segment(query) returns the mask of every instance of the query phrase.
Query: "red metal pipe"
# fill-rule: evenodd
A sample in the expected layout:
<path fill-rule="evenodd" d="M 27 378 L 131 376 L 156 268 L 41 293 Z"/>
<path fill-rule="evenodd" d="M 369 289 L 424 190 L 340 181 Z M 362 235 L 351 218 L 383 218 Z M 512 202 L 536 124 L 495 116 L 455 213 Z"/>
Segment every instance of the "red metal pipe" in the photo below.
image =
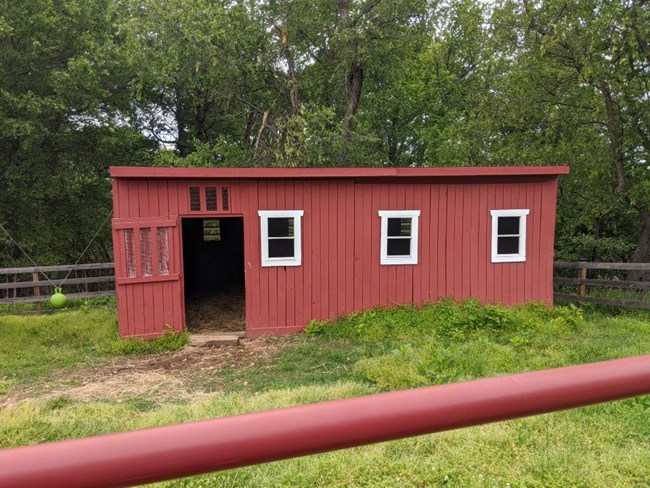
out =
<path fill-rule="evenodd" d="M 650 393 L 650 355 L 597 363 L 354 398 L 145 430 L 10 449 L 0 451 L 0 487 L 92 487 L 125 486 L 169 479 L 333 450 L 559 410 Z"/>

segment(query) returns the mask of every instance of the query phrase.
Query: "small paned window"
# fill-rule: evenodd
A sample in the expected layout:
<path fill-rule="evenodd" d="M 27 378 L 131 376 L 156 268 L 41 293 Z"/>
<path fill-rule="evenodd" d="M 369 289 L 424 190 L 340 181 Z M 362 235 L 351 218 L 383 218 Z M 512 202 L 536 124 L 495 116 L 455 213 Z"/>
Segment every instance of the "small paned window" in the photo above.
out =
<path fill-rule="evenodd" d="M 522 262 L 526 260 L 526 220 L 529 213 L 529 209 L 514 209 L 510 210 L 491 210 L 492 224 L 492 263 L 505 262 Z"/>
<path fill-rule="evenodd" d="M 301 266 L 301 221 L 304 211 L 299 211 L 259 211 L 261 226 L 262 267 L 279 266 Z"/>
<path fill-rule="evenodd" d="M 378 211 L 381 218 L 381 230 L 380 263 L 383 265 L 393 265 L 418 264 L 418 226 L 420 210 L 408 210 L 406 211 Z"/>
<path fill-rule="evenodd" d="M 141 272 L 142 276 L 151 276 L 153 272 L 152 263 L 152 251 L 151 228 L 140 228 L 140 243 L 141 265 Z"/>
<path fill-rule="evenodd" d="M 218 242 L 222 240 L 220 224 L 220 219 L 207 219 L 203 221 L 203 242 Z"/>
<path fill-rule="evenodd" d="M 190 211 L 201 211 L 200 192 L 200 187 L 189 187 L 190 207 Z"/>
<path fill-rule="evenodd" d="M 167 227 L 161 227 L 157 229 L 157 239 L 158 261 L 158 269 L 159 275 L 169 275 L 169 231 Z"/>
<path fill-rule="evenodd" d="M 134 233 L 133 229 L 125 229 L 124 232 L 125 243 L 126 277 L 132 277 L 136 276 L 135 250 L 135 246 Z"/>
<path fill-rule="evenodd" d="M 222 209 L 225 211 L 229 210 L 229 192 L 228 187 L 222 187 Z"/>
<path fill-rule="evenodd" d="M 217 211 L 217 189 L 214 187 L 205 187 L 206 203 L 206 211 Z"/>

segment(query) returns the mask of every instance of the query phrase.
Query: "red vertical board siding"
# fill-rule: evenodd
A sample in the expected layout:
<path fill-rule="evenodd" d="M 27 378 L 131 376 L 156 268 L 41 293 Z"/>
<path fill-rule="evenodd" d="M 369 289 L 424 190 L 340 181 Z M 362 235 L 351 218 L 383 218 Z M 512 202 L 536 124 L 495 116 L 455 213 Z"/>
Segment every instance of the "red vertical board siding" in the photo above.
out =
<path fill-rule="evenodd" d="M 392 190 L 389 185 L 373 185 L 373 198 L 374 200 L 371 219 L 372 223 L 372 227 L 371 231 L 380 244 L 373 250 L 376 254 L 372 256 L 372 263 L 377 263 L 378 279 L 371 279 L 374 287 L 376 287 L 379 298 L 378 305 L 385 307 L 389 306 L 391 302 L 390 289 L 395 280 L 391 280 L 390 273 L 392 270 L 392 266 L 384 266 L 378 265 L 380 261 L 380 246 L 381 218 L 378 213 L 380 211 L 393 209 L 390 199 L 390 194 Z"/>
<path fill-rule="evenodd" d="M 557 194 L 557 185 L 553 182 L 546 182 L 543 184 L 544 192 L 542 212 L 543 222 L 543 233 L 542 231 L 543 247 L 539 256 L 540 262 L 540 276 L 544 284 L 543 297 L 543 301 L 548 305 L 553 305 L 553 258 L 555 227 L 555 221 Z"/>
<path fill-rule="evenodd" d="M 338 287 L 339 283 L 338 270 L 338 247 L 337 243 L 340 237 L 339 228 L 337 224 L 337 212 L 336 208 L 338 205 L 338 186 L 336 180 L 330 180 L 327 185 L 328 193 L 327 199 L 328 207 L 328 226 L 327 235 L 323 237 L 328 241 L 328 261 L 329 265 L 328 276 L 328 317 L 336 317 L 338 309 Z"/>
<path fill-rule="evenodd" d="M 471 190 L 473 185 L 468 185 L 462 188 L 462 204 L 458 206 L 461 213 L 459 221 L 460 224 L 462 244 L 462 253 L 460 261 L 462 266 L 460 293 L 463 299 L 471 297 L 470 287 L 471 275 L 470 271 L 471 267 L 470 230 L 471 232 Z"/>
<path fill-rule="evenodd" d="M 363 306 L 363 257 L 364 253 L 363 242 L 363 233 L 361 229 L 362 216 L 364 215 L 362 201 L 362 193 L 361 188 L 355 185 L 354 190 L 354 277 L 353 296 L 354 294 L 353 304 L 354 310 L 361 310 Z"/>
<path fill-rule="evenodd" d="M 242 187 L 242 191 L 246 193 L 247 198 L 242 197 L 243 206 L 242 211 L 245 215 L 244 221 L 245 231 L 244 239 L 246 252 L 245 265 L 245 279 L 246 321 L 247 329 L 257 328 L 261 327 L 260 267 L 261 263 L 260 230 L 259 216 L 257 212 L 260 208 L 258 201 L 258 182 L 246 182 Z"/>
<path fill-rule="evenodd" d="M 492 266 L 494 270 L 494 298 L 495 302 L 502 303 L 504 298 L 503 293 L 503 263 L 494 263 Z M 496 199 L 494 209 L 504 209 L 504 191 L 503 184 L 498 184 L 494 186 L 495 196 Z M 490 220 L 492 224 L 492 219 L 490 216 Z"/>
<path fill-rule="evenodd" d="M 266 267 L 260 267 L 259 270 L 260 275 L 261 319 L 263 327 L 273 327 L 270 310 L 272 306 L 271 301 L 271 292 L 270 288 L 272 285 L 269 272 L 270 268 Z M 268 191 L 269 181 L 261 181 L 259 184 L 259 204 L 261 210 L 272 210 L 268 200 Z M 260 221 L 258 217 L 258 227 Z"/>
<path fill-rule="evenodd" d="M 433 187 L 429 185 L 421 185 L 424 191 L 423 198 L 423 208 L 428 205 L 429 211 L 429 218 L 425 223 L 427 229 L 427 235 L 422 244 L 423 259 L 422 278 L 423 300 L 426 302 L 432 302 L 438 299 L 437 288 L 437 278 L 440 268 L 438 248 L 438 225 L 439 227 L 438 202 L 439 186 Z"/>
<path fill-rule="evenodd" d="M 346 182 L 345 187 L 345 210 L 344 208 L 346 233 L 345 244 L 345 284 L 346 288 L 345 305 L 345 315 L 354 311 L 355 282 L 355 262 L 356 246 L 354 229 L 355 229 L 354 221 L 355 213 L 355 190 L 353 182 Z"/>
<path fill-rule="evenodd" d="M 310 298 L 311 310 L 311 317 L 317 320 L 321 320 L 320 308 L 322 299 L 321 290 L 321 251 L 322 237 L 320 233 L 321 226 L 320 222 L 322 218 L 320 207 L 320 184 L 316 182 L 311 186 L 311 218 L 310 233 L 312 240 L 311 258 L 312 262 L 311 285 L 312 294 Z"/>
<path fill-rule="evenodd" d="M 413 303 L 419 305 L 423 303 L 422 296 L 423 291 L 422 284 L 422 269 L 427 267 L 429 261 L 424 259 L 425 255 L 423 251 L 423 246 L 425 239 L 428 244 L 428 226 L 424 223 L 428 223 L 429 217 L 428 208 L 425 207 L 422 198 L 422 193 L 423 185 L 413 185 L 413 208 L 422 210 L 419 221 L 419 237 L 417 245 L 418 249 L 418 265 L 413 267 L 412 272 L 411 290 Z"/>
<path fill-rule="evenodd" d="M 402 290 L 402 299 L 403 303 L 413 304 L 413 269 L 420 266 L 420 258 L 418 252 L 418 265 L 414 266 L 409 265 L 405 266 L 400 266 L 399 268 L 402 272 L 403 285 Z M 405 200 L 404 207 L 409 210 L 414 210 L 414 190 L 413 185 L 407 185 L 403 187 L 405 191 Z M 420 218 L 417 220 L 420 221 L 422 217 L 422 212 L 420 212 Z M 419 247 L 420 239 L 418 236 L 418 244 Z M 420 207 L 416 210 L 422 210 Z M 419 234 L 419 227 L 418 232 Z"/>
<path fill-rule="evenodd" d="M 541 232 L 541 217 L 542 189 L 540 183 L 534 183 L 534 196 L 533 205 L 531 209 L 531 214 L 535 211 L 533 216 L 529 215 L 531 222 L 531 232 L 528 234 L 531 238 L 531 249 L 532 253 L 531 260 L 531 264 L 533 279 L 533 300 L 540 301 L 543 291 L 540 286 L 540 279 L 539 281 L 540 271 L 539 263 Z"/>
<path fill-rule="evenodd" d="M 487 221 L 486 232 L 484 239 L 484 245 L 487 250 L 486 261 L 486 290 L 485 301 L 489 303 L 494 303 L 496 300 L 495 291 L 495 264 L 491 262 L 491 240 L 492 218 L 490 214 L 490 210 L 497 209 L 496 202 L 496 192 L 493 185 L 486 185 L 487 201 L 487 207 L 481 211 L 482 217 Z"/>
<path fill-rule="evenodd" d="M 296 305 L 300 310 L 301 321 L 294 325 L 305 324 L 313 319 L 312 308 L 312 279 L 314 263 L 312 255 L 314 236 L 312 232 L 313 220 L 313 208 L 311 202 L 311 194 L 312 190 L 310 186 L 300 183 L 301 192 L 300 197 L 301 206 L 296 208 L 304 210 L 303 225 L 303 264 L 300 270 L 302 284 L 301 293 L 301 300 Z"/>
<path fill-rule="evenodd" d="M 362 280 L 363 300 L 361 309 L 366 309 L 372 307 L 371 292 L 373 287 L 371 270 L 378 256 L 377 248 L 373 245 L 372 222 L 379 217 L 373 214 L 371 192 L 371 187 L 367 185 L 363 185 L 359 189 L 362 193 L 362 209 L 360 227 L 362 231 L 362 240 L 363 238 L 362 252 L 363 282 Z"/>
<path fill-rule="evenodd" d="M 370 265 L 370 279 L 366 284 L 370 289 L 370 302 L 365 306 L 369 308 L 379 304 L 379 290 L 382 286 L 379 276 L 380 271 L 382 267 L 379 265 L 380 259 L 381 243 L 378 243 L 381 225 L 381 219 L 379 216 L 379 210 L 391 210 L 395 208 L 397 197 L 393 185 L 389 185 L 385 187 L 377 185 L 371 185 L 372 205 L 370 215 L 370 234 L 364 237 L 368 240 L 372 249 Z M 395 288 L 397 284 L 395 279 L 392 279 L 388 285 L 388 300 L 395 303 Z M 390 201 L 390 206 L 386 206 L 383 199 L 387 190 Z M 394 270 L 393 265 L 388 267 L 389 272 Z M 382 285 L 386 287 L 386 281 Z"/>
<path fill-rule="evenodd" d="M 305 304 L 310 302 L 305 299 L 304 278 L 306 271 L 307 261 L 304 257 L 308 248 L 306 240 L 307 234 L 305 230 L 307 216 L 303 215 L 302 224 L 303 228 L 302 239 L 302 244 L 303 266 L 299 268 L 297 267 L 293 268 L 293 286 L 294 290 L 292 299 L 293 313 L 293 317 L 292 321 L 286 325 L 291 326 L 297 324 L 304 324 L 308 322 L 311 317 L 306 312 Z M 297 182 L 294 186 L 293 206 L 295 210 L 305 210 L 304 199 L 304 184 Z"/>
<path fill-rule="evenodd" d="M 346 258 L 346 242 L 347 244 L 346 234 L 347 230 L 345 216 L 346 209 L 345 204 L 345 198 L 347 190 L 345 182 L 341 181 L 335 182 L 337 189 L 337 193 L 336 204 L 333 210 L 336 216 L 334 227 L 337 233 L 336 244 L 336 256 L 335 265 L 337 269 L 337 277 L 336 284 L 337 300 L 335 312 L 337 316 L 342 316 L 345 314 L 346 280 L 345 272 Z"/>
<path fill-rule="evenodd" d="M 447 207 L 449 188 L 447 184 L 441 185 L 438 194 L 438 205 L 439 225 L 437 230 L 438 248 L 438 255 L 437 260 L 439 267 L 437 275 L 437 299 L 449 296 L 446 285 L 447 281 L 447 266 L 448 268 L 447 242 L 446 237 L 448 229 L 447 224 Z"/>
<path fill-rule="evenodd" d="M 285 313 L 281 324 L 286 327 L 296 322 L 295 305 L 295 300 L 296 288 L 295 286 L 297 267 L 286 267 L 286 281 L 285 304 Z M 285 208 L 289 210 L 296 209 L 295 202 L 295 187 L 293 181 L 287 181 L 285 191 L 285 199 L 284 204 Z M 300 220 L 304 220 L 304 217 Z"/>
<path fill-rule="evenodd" d="M 477 225 L 476 246 L 478 254 L 477 259 L 477 266 L 475 278 L 477 282 L 477 295 L 482 301 L 486 301 L 487 291 L 487 285 L 486 281 L 487 271 L 487 267 L 490 266 L 490 258 L 488 253 L 490 244 L 488 239 L 489 211 L 487 207 L 487 189 L 485 184 L 478 184 L 478 202 L 476 211 Z"/>
<path fill-rule="evenodd" d="M 297 330 L 313 319 L 325 320 L 378 305 L 390 306 L 401 303 L 422 303 L 448 296 L 458 299 L 473 297 L 482 301 L 515 304 L 535 300 L 552 303 L 552 271 L 557 182 L 553 179 L 491 183 L 488 179 L 466 183 L 383 183 L 343 179 L 339 180 L 229 180 L 230 213 L 243 216 L 246 289 L 246 324 L 250 335 Z M 169 324 L 179 331 L 184 325 L 184 311 L 182 253 L 182 227 L 170 227 L 170 272 L 181 276 L 178 281 L 158 281 L 117 284 L 118 317 L 121 335 L 156 336 Z M 206 181 L 158 180 L 118 180 L 113 185 L 115 222 L 137 221 L 139 226 L 152 226 L 152 240 L 155 245 L 155 221 L 190 217 L 188 191 L 189 185 L 206 186 Z M 261 267 L 260 221 L 257 210 L 302 210 L 302 267 Z M 380 210 L 420 210 L 418 249 L 418 265 L 380 265 Z M 530 208 L 527 223 L 527 260 L 522 263 L 491 263 L 491 209 Z M 125 273 L 124 230 L 113 229 L 116 278 L 123 278 Z M 141 273 L 139 232 L 135 232 L 137 274 Z"/>
<path fill-rule="evenodd" d="M 516 276 L 515 299 L 517 304 L 525 303 L 525 285 L 524 278 L 525 262 L 523 263 L 517 263 L 515 270 Z M 517 184 L 517 198 L 518 204 L 517 208 L 530 208 L 526 206 L 526 197 L 525 188 L 522 184 Z"/>

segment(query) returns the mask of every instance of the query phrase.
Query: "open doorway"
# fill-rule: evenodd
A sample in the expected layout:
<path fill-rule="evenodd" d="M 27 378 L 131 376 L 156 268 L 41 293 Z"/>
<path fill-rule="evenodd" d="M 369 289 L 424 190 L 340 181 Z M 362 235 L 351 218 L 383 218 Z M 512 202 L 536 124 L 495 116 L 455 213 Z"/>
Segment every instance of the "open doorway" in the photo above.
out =
<path fill-rule="evenodd" d="M 182 220 L 184 276 L 186 317 L 187 328 L 191 332 L 224 332 L 245 331 L 244 238 L 242 217 L 221 217 L 219 218 L 187 218 Z"/>

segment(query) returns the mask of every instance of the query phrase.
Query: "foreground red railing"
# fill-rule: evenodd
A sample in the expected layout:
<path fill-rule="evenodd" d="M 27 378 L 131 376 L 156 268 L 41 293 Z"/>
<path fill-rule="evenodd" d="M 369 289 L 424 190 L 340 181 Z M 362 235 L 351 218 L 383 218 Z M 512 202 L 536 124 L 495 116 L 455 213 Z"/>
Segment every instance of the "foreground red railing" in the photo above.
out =
<path fill-rule="evenodd" d="M 367 396 L 132 432 L 9 449 L 0 452 L 0 487 L 90 487 L 125 486 L 186 476 L 344 448 L 559 410 L 650 393 L 650 355 L 631 358 L 418 389 Z"/>

